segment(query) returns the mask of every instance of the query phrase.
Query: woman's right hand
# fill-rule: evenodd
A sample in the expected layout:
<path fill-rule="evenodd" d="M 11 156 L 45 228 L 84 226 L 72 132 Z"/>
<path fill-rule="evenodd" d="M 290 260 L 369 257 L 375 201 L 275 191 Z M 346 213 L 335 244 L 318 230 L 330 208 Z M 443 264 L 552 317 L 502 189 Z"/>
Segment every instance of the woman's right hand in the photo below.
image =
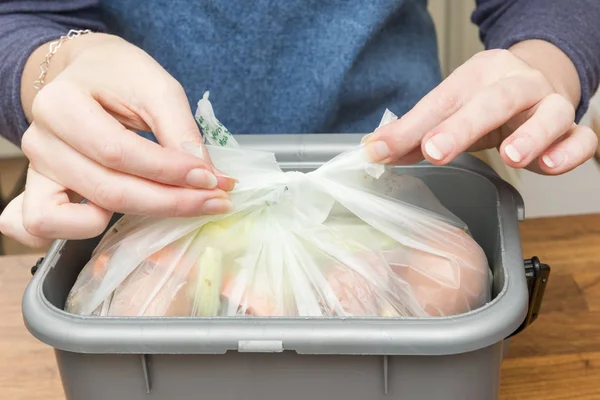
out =
<path fill-rule="evenodd" d="M 234 181 L 215 170 L 206 151 L 204 160 L 181 151 L 181 144 L 185 142 L 201 143 L 202 139 L 184 91 L 180 84 L 144 51 L 115 36 L 100 34 L 89 34 L 65 42 L 50 62 L 46 85 L 36 95 L 32 87 L 47 49 L 47 44 L 34 52 L 25 66 L 22 88 L 23 107 L 31 125 L 22 138 L 22 150 L 30 161 L 25 192 L 8 205 L 0 218 L 0 229 L 4 234 L 32 247 L 44 246 L 54 239 L 83 239 L 102 234 L 114 212 L 163 217 L 178 217 L 225 213 L 231 208 L 227 192 L 233 188 Z M 152 131 L 158 140 L 157 144 L 138 135 L 135 130 Z M 82 198 L 88 199 L 86 203 L 78 203 Z"/>

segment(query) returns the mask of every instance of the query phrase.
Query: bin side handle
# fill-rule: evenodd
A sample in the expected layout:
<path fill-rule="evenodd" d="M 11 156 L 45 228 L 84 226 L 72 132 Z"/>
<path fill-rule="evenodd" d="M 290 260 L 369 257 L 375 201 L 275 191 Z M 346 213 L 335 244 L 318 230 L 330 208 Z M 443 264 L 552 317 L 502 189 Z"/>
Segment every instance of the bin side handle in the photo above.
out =
<path fill-rule="evenodd" d="M 524 261 L 524 265 L 529 295 L 528 311 L 523 322 L 509 337 L 514 336 L 522 331 L 534 322 L 537 318 L 539 314 L 545 291 L 551 270 L 549 266 L 540 262 L 539 258 L 535 256 Z"/>

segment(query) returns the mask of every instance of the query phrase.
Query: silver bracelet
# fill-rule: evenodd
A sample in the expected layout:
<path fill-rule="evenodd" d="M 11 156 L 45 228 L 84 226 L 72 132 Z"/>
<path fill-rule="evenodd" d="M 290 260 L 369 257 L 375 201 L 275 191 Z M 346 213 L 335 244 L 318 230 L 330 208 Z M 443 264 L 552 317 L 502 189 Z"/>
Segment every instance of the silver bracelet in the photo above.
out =
<path fill-rule="evenodd" d="M 65 41 L 70 40 L 85 34 L 91 33 L 91 30 L 70 30 L 67 34 L 61 37 L 57 40 L 49 44 L 49 52 L 46 54 L 45 59 L 39 66 L 40 74 L 37 80 L 32 84 L 37 91 L 41 89 L 45 83 L 45 77 L 46 77 L 52 56 L 54 55 Z"/>

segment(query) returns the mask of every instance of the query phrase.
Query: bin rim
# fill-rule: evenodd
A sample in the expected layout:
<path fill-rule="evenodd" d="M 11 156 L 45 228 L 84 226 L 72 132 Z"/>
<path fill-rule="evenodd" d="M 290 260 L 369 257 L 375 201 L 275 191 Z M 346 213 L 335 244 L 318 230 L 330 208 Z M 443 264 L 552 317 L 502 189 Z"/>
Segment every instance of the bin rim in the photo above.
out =
<path fill-rule="evenodd" d="M 24 292 L 22 307 L 23 318 L 28 331 L 40 341 L 59 350 L 78 353 L 101 354 L 223 354 L 229 351 L 273 353 L 290 350 L 302 354 L 339 355 L 448 355 L 470 352 L 493 345 L 511 335 L 525 319 L 528 305 L 528 292 L 524 270 L 518 222 L 524 218 L 522 197 L 514 187 L 503 180 L 484 162 L 469 154 L 463 154 L 443 168 L 456 170 L 486 179 L 495 189 L 498 201 L 496 209 L 501 239 L 500 258 L 505 285 L 493 300 L 480 308 L 457 316 L 426 318 L 403 318 L 393 319 L 381 317 L 324 318 L 244 317 L 194 318 L 184 317 L 87 317 L 70 314 L 52 305 L 43 293 L 44 280 L 59 258 L 66 241 L 55 241 Z M 293 135 L 237 135 L 236 139 L 244 146 L 274 152 L 283 168 L 306 167 L 326 161 L 341 152 L 356 146 L 363 135 L 351 134 L 297 134 Z M 425 161 L 405 168 L 441 168 Z M 312 161 L 306 154 L 318 155 Z M 297 142 L 290 146 L 290 139 Z M 330 145 L 330 150 L 323 149 Z"/>

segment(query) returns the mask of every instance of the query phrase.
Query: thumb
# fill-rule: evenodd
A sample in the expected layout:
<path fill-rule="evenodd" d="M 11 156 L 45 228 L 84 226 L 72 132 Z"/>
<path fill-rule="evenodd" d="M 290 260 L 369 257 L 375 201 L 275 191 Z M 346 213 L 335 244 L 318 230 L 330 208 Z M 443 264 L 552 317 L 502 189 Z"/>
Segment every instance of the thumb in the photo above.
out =
<path fill-rule="evenodd" d="M 0 216 L 0 233 L 29 247 L 35 249 L 46 247 L 52 243 L 52 240 L 36 236 L 33 235 L 26 230 L 23 221 L 23 208 L 24 194 L 23 192 L 8 204 Z"/>
<path fill-rule="evenodd" d="M 236 180 L 217 171 L 204 144 L 200 130 L 193 116 L 185 91 L 179 82 L 174 79 L 167 84 L 167 89 L 149 89 L 153 92 L 144 97 L 149 100 L 143 106 L 148 116 L 147 123 L 162 146 L 181 150 L 184 144 L 196 148 L 193 154 L 205 160 L 212 168 L 218 179 L 218 188 L 227 191 L 233 189 Z"/>

